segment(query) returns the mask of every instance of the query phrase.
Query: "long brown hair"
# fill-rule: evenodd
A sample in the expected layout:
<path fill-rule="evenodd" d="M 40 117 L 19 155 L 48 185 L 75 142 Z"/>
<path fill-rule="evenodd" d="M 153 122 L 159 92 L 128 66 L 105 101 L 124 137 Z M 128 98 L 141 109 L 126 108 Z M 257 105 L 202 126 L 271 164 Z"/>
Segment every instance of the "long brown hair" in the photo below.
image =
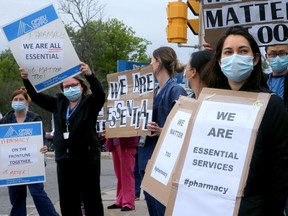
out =
<path fill-rule="evenodd" d="M 228 80 L 221 70 L 221 66 L 217 63 L 221 60 L 222 51 L 226 38 L 231 35 L 239 35 L 244 37 L 248 41 L 253 52 L 254 56 L 259 55 L 261 56 L 259 47 L 257 43 L 253 37 L 248 31 L 248 30 L 240 26 L 235 26 L 237 27 L 232 27 L 228 29 L 218 42 L 216 49 L 215 55 L 212 59 L 206 66 L 203 71 L 201 75 L 201 79 L 207 83 L 208 87 L 217 88 L 229 88 Z M 261 58 L 258 62 L 254 67 L 252 72 L 247 81 L 243 86 L 248 86 L 259 90 L 263 88 L 267 88 L 262 68 Z"/>
<path fill-rule="evenodd" d="M 177 73 L 183 72 L 184 68 L 184 65 L 183 65 L 178 61 L 176 53 L 172 48 L 167 46 L 163 46 L 153 51 L 153 56 L 160 64 L 160 68 L 165 68 L 168 72 L 170 77 L 174 77 L 176 74 Z"/>

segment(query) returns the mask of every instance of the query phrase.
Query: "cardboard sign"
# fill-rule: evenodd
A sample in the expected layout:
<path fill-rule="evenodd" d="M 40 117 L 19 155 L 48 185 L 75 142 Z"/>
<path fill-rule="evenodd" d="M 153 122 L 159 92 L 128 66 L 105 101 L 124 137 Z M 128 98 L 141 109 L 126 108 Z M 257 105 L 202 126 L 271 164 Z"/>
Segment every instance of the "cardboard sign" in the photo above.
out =
<path fill-rule="evenodd" d="M 107 76 L 109 91 L 107 101 L 107 107 L 106 138 L 126 137 L 147 135 L 151 133 L 147 129 L 147 125 L 152 119 L 154 84 L 154 77 L 152 67 L 151 65 L 145 67 L 119 73 L 109 74 Z"/>
<path fill-rule="evenodd" d="M 63 23 L 58 16 L 53 5 L 50 5 L 38 11 L 11 23 L 3 27 L 4 34 L 7 38 L 9 46 L 15 59 L 20 67 L 22 67 L 29 72 L 29 79 L 37 92 L 43 91 L 62 82 L 66 79 L 74 76 L 80 73 L 79 59 L 68 36 Z"/>
<path fill-rule="evenodd" d="M 185 137 L 187 130 L 191 129 L 191 123 L 190 119 L 192 115 L 196 110 L 197 106 L 194 99 L 186 97 L 180 97 L 170 112 L 167 118 L 155 148 L 153 154 L 146 167 L 145 174 L 141 186 L 141 188 L 147 192 L 155 198 L 164 205 L 167 205 L 171 189 L 172 183 L 171 179 L 174 172 L 174 168 L 176 164 L 183 145 Z"/>
<path fill-rule="evenodd" d="M 173 185 L 165 215 L 181 216 L 188 212 L 192 212 L 196 215 L 207 216 L 237 215 L 248 175 L 250 163 L 259 126 L 270 98 L 270 94 L 264 93 L 254 93 L 204 88 L 201 93 L 197 103 L 199 103 L 199 109 L 192 118 L 193 124 L 193 129 L 186 134 L 188 137 L 182 149 L 172 181 Z"/>
<path fill-rule="evenodd" d="M 229 27 L 240 25 L 247 28 L 252 36 L 253 35 L 259 46 L 265 46 L 275 44 L 288 44 L 288 12 L 287 8 L 288 0 L 284 0 L 280 1 L 276 0 L 228 0 L 201 0 L 202 6 L 202 12 L 205 34 L 205 41 L 210 44 L 215 48 L 220 38 Z"/>
<path fill-rule="evenodd" d="M 43 135 L 42 122 L 35 122 L 31 123 L 11 124 L 6 124 L 0 125 L 0 187 L 7 186 L 16 185 L 37 183 L 46 181 L 45 175 L 44 154 L 40 153 L 40 149 L 43 145 Z"/>
<path fill-rule="evenodd" d="M 102 133 L 105 128 L 106 118 L 107 103 L 105 102 L 102 108 L 98 114 L 98 116 L 96 124 L 96 132 L 98 133 Z"/>

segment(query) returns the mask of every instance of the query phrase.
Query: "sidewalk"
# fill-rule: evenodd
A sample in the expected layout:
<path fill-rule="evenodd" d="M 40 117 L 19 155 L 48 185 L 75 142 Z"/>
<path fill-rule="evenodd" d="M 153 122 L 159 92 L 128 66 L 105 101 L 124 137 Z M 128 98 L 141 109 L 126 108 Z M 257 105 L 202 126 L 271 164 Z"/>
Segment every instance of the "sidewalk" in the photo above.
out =
<path fill-rule="evenodd" d="M 108 190 L 106 191 L 102 191 L 102 197 L 104 209 L 104 215 L 107 216 L 149 216 L 147 207 L 146 202 L 144 199 L 144 197 L 143 193 L 141 194 L 140 199 L 139 201 L 135 201 L 135 210 L 131 211 L 123 212 L 122 213 L 120 209 L 107 210 L 107 206 L 111 205 L 115 202 L 116 198 L 116 188 L 114 189 Z M 111 153 L 102 152 L 101 157 L 103 159 L 111 159 Z M 59 201 L 54 205 L 56 210 L 60 215 L 60 210 Z M 36 209 L 28 216 L 39 216 Z"/>

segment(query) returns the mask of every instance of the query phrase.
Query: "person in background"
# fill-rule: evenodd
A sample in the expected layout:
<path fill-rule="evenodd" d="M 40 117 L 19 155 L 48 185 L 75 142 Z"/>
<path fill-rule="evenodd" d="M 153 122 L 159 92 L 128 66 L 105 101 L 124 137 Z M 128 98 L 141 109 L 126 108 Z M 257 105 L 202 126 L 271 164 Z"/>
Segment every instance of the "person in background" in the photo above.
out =
<path fill-rule="evenodd" d="M 126 138 L 110 138 L 106 139 L 106 149 L 112 152 L 113 161 L 115 174 L 117 179 L 116 202 L 106 208 L 110 209 L 121 209 L 121 211 L 130 211 L 135 209 L 135 178 L 133 173 L 135 165 L 135 158 L 139 137 L 128 137 Z"/>
<path fill-rule="evenodd" d="M 281 98 L 275 94 L 271 94 L 271 96 L 260 125 L 257 135 L 249 170 L 246 184 L 240 206 L 238 216 L 261 216 L 265 215 L 284 216 L 284 208 L 288 190 L 288 116 Z M 201 78 L 207 81 L 208 87 L 226 89 L 234 91 L 263 92 L 268 93 L 273 93 L 268 89 L 262 71 L 260 50 L 255 40 L 244 27 L 231 27 L 219 41 L 216 48 L 215 55 L 202 72 Z"/>
<path fill-rule="evenodd" d="M 188 84 L 189 88 L 193 89 L 193 93 L 192 93 L 191 97 L 197 99 L 203 87 L 206 87 L 206 82 L 201 80 L 200 75 L 206 64 L 211 60 L 214 55 L 212 51 L 206 50 L 201 50 L 203 51 L 199 51 L 192 53 L 189 62 L 187 63 L 185 71 L 183 76 L 188 80 Z"/>
<path fill-rule="evenodd" d="M 100 141 L 95 129 L 98 115 L 105 101 L 105 94 L 101 84 L 87 64 L 80 62 L 80 69 L 86 80 L 80 75 L 64 80 L 61 86 L 64 93 L 59 94 L 55 97 L 45 94 L 36 92 L 29 80 L 29 73 L 22 68 L 19 69 L 25 86 L 29 95 L 34 103 L 53 114 L 55 129 L 53 140 L 55 151 L 55 158 L 57 165 L 57 174 L 60 204 L 62 216 L 82 215 L 81 202 L 83 202 L 85 210 L 86 216 L 103 216 L 104 212 L 101 195 L 100 182 L 100 164 L 101 158 Z M 89 91 L 86 81 L 88 81 L 90 87 Z"/>
<path fill-rule="evenodd" d="M 265 56 L 272 70 L 272 73 L 268 75 L 267 86 L 268 84 L 269 89 L 275 93 L 282 98 L 285 104 L 287 111 L 288 109 L 288 44 L 284 44 L 282 45 L 273 45 L 265 47 L 266 52 Z"/>
<path fill-rule="evenodd" d="M 9 196 L 12 207 L 10 213 L 11 216 L 26 216 L 27 214 L 26 204 L 27 192 L 27 186 L 29 190 L 39 215 L 44 216 L 59 216 L 55 209 L 50 199 L 47 194 L 44 190 L 44 183 L 35 183 L 33 184 L 9 186 L 8 187 Z M 8 112 L 0 121 L 0 124 L 4 124 L 19 123 L 29 122 L 42 121 L 39 115 L 31 111 L 27 111 L 27 107 L 29 102 L 29 98 L 27 93 L 22 90 L 17 90 L 12 93 L 11 102 L 11 106 L 13 110 Z M 40 148 L 40 153 L 46 153 L 49 149 L 45 146 Z"/>
<path fill-rule="evenodd" d="M 265 56 L 273 72 L 268 75 L 267 84 L 270 90 L 274 92 L 283 99 L 287 112 L 288 110 L 288 47 L 287 43 L 282 45 L 273 45 L 265 47 L 266 52 Z M 286 202 L 285 211 L 286 215 L 288 215 L 288 198 Z"/>
<path fill-rule="evenodd" d="M 142 179 L 143 179 L 145 173 L 145 169 L 148 161 L 151 157 L 155 148 L 157 142 L 163 126 L 169 113 L 178 99 L 180 95 L 187 96 L 186 91 L 181 86 L 174 82 L 172 78 L 175 76 L 176 72 L 183 72 L 184 66 L 179 63 L 177 56 L 174 50 L 170 47 L 161 47 L 153 51 L 151 63 L 155 77 L 158 81 L 159 86 L 155 88 L 154 95 L 153 111 L 152 122 L 148 122 L 148 130 L 151 131 L 151 136 L 147 136 L 145 142 L 144 146 L 139 148 L 139 168 Z M 145 191 L 144 192 L 145 198 L 150 216 L 155 216 L 159 215 L 163 216 L 165 212 L 165 206 L 158 201 L 152 196 Z"/>

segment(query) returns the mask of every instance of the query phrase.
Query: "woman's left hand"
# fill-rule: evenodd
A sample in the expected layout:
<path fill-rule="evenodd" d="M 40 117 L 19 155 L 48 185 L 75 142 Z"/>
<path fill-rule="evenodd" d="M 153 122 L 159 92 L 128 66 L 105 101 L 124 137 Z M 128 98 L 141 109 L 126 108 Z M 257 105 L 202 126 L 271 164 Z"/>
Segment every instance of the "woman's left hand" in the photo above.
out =
<path fill-rule="evenodd" d="M 40 152 L 44 154 L 44 153 L 48 152 L 48 147 L 46 146 L 44 146 L 40 148 Z"/>
<path fill-rule="evenodd" d="M 150 132 L 151 130 L 152 134 L 149 136 L 160 136 L 162 130 L 156 122 L 152 122 L 148 123 L 147 127 Z"/>
<path fill-rule="evenodd" d="M 88 76 L 89 76 L 93 73 L 92 72 L 90 69 L 89 65 L 85 64 L 87 63 L 81 62 L 80 63 L 81 68 L 80 66 L 80 68 L 81 72 Z"/>

